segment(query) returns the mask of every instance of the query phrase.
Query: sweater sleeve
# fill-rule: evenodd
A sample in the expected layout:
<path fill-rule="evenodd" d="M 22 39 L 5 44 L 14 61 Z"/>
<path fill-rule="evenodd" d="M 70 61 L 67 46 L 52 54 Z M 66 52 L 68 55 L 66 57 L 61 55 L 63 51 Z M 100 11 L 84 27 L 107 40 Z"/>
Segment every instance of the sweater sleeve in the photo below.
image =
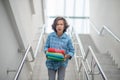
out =
<path fill-rule="evenodd" d="M 71 59 L 74 55 L 74 47 L 73 47 L 71 39 L 69 39 L 68 42 L 68 55 L 72 56 L 71 57 Z"/>
<path fill-rule="evenodd" d="M 46 53 L 46 52 L 50 46 L 50 35 L 48 35 L 44 48 L 44 52 Z"/>

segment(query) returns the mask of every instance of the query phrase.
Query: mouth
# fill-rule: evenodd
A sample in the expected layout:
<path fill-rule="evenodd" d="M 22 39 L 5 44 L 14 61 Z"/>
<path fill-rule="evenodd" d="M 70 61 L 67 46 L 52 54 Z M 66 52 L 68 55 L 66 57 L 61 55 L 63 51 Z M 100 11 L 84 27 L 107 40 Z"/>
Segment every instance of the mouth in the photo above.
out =
<path fill-rule="evenodd" d="M 62 31 L 62 29 L 58 29 L 58 31 Z"/>

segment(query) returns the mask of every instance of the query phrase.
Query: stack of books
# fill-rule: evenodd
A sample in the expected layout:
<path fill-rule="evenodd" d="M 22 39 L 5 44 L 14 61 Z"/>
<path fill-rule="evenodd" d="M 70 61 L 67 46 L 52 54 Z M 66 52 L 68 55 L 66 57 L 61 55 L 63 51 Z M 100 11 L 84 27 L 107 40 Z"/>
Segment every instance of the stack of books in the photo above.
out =
<path fill-rule="evenodd" d="M 59 61 L 64 61 L 65 51 L 63 50 L 61 50 L 53 48 L 48 48 L 48 50 L 46 54 L 47 58 L 52 60 Z"/>

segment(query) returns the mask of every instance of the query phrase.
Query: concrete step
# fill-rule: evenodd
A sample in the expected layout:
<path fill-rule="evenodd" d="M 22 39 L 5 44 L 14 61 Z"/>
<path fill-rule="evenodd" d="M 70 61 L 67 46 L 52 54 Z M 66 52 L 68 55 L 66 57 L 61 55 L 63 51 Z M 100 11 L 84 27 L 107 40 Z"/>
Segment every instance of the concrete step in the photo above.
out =
<path fill-rule="evenodd" d="M 120 80 L 120 70 L 118 69 L 117 68 L 117 67 L 109 54 L 102 54 L 98 53 L 100 54 L 95 54 L 101 66 L 101 67 L 103 70 L 105 74 L 108 79 L 109 80 Z"/>
<path fill-rule="evenodd" d="M 95 52 L 99 53 L 99 51 L 96 46 L 94 42 L 89 34 L 79 34 L 79 37 L 83 45 L 85 52 L 88 50 L 88 46 L 91 46 L 94 50 Z"/>
<path fill-rule="evenodd" d="M 120 75 L 112 75 L 114 74 L 108 76 L 107 74 L 108 80 L 120 80 Z"/>
<path fill-rule="evenodd" d="M 83 46 L 85 50 L 86 53 L 87 50 L 89 45 L 92 47 L 94 52 L 95 52 L 95 56 L 97 57 L 99 64 L 100 62 L 101 67 L 103 70 L 103 71 L 108 79 L 109 80 L 120 80 L 120 71 L 118 68 L 117 70 L 117 65 L 115 65 L 115 63 L 110 55 L 105 53 L 100 53 L 100 51 L 99 51 L 94 43 L 94 42 L 91 37 L 90 35 L 86 34 L 80 34 L 79 36 Z M 87 60 L 88 58 L 89 63 L 91 61 L 90 54 L 89 54 Z M 95 70 L 96 71 L 98 71 L 96 67 Z M 100 79 L 94 79 L 97 80 L 102 80 Z"/>
<path fill-rule="evenodd" d="M 98 60 L 101 64 L 108 65 L 115 65 L 115 64 L 111 57 L 110 56 L 110 55 L 103 53 L 105 54 L 98 53 L 100 54 L 95 54 Z"/>

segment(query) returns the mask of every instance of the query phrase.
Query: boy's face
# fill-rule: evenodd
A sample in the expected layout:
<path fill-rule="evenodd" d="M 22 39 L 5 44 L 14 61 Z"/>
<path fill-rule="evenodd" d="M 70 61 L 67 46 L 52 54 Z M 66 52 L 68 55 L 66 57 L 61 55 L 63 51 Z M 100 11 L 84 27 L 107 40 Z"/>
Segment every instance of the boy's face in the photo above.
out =
<path fill-rule="evenodd" d="M 56 27 L 57 33 L 63 33 L 64 27 L 64 21 L 62 20 L 58 20 Z"/>

